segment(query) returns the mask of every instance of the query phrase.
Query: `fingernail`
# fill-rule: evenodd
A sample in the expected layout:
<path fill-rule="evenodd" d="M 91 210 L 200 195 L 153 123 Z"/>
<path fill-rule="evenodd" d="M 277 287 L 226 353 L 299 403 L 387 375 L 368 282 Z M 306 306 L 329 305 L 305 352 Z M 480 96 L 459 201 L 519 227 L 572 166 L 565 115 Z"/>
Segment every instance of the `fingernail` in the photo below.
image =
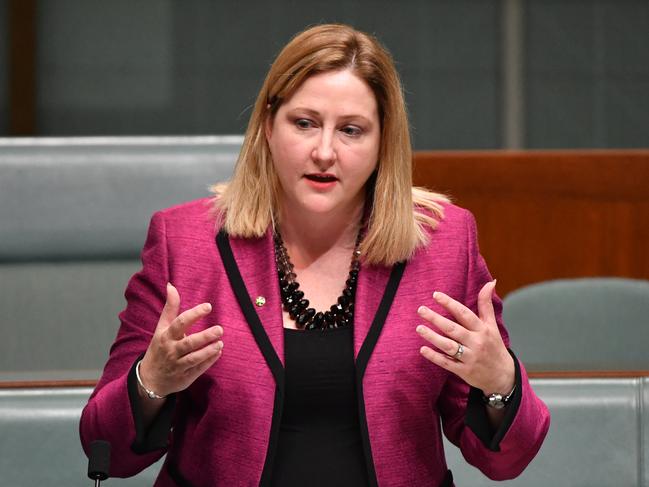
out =
<path fill-rule="evenodd" d="M 212 307 L 210 303 L 204 303 L 202 306 L 203 311 L 208 312 L 212 310 Z"/>
<path fill-rule="evenodd" d="M 222 341 L 218 341 L 216 345 L 217 345 L 217 347 L 218 351 L 222 350 L 224 345 Z"/>
<path fill-rule="evenodd" d="M 441 297 L 441 293 L 437 291 L 436 290 L 433 294 L 433 298 L 438 301 Z"/>
<path fill-rule="evenodd" d="M 417 313 L 421 315 L 425 313 L 428 309 L 427 307 L 422 305 L 417 309 Z"/>
<path fill-rule="evenodd" d="M 423 332 L 423 328 L 425 328 L 421 325 L 418 325 L 416 328 L 417 333 L 421 333 Z"/>

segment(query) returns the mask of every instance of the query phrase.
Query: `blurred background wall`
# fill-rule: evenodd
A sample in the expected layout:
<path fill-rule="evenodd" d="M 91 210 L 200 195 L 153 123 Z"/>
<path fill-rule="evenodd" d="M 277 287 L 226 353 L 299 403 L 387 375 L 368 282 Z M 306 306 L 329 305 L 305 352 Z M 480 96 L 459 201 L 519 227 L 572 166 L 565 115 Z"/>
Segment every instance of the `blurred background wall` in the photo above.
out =
<path fill-rule="evenodd" d="M 645 0 L 274 0 L 0 0 L 0 136 L 149 135 L 243 134 L 254 97 L 275 54 L 291 36 L 309 24 L 344 21 L 378 36 L 394 55 L 404 83 L 416 149 L 562 148 L 602 148 L 647 147 L 649 120 L 649 2 Z"/>

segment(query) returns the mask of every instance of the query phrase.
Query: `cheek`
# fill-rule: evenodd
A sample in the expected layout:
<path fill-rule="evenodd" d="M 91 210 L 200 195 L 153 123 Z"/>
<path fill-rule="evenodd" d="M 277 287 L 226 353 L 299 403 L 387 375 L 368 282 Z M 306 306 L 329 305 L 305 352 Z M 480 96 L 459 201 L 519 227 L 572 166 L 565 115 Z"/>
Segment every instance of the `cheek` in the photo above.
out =
<path fill-rule="evenodd" d="M 300 152 L 303 148 L 299 140 L 290 134 L 283 131 L 276 131 L 269 140 L 269 146 L 273 159 L 276 163 L 289 164 L 299 157 Z"/>
<path fill-rule="evenodd" d="M 378 151 L 373 144 L 368 146 L 369 147 L 359 148 L 351 152 L 353 161 L 352 167 L 354 172 L 359 176 L 364 176 L 368 177 L 376 168 L 378 164 Z"/>
<path fill-rule="evenodd" d="M 283 149 L 284 145 L 281 140 L 281 138 L 278 133 L 274 133 L 272 137 L 268 139 L 268 143 L 269 147 L 273 165 L 278 173 L 281 174 L 286 164 L 286 155 Z"/>
<path fill-rule="evenodd" d="M 293 185 L 295 179 L 302 171 L 302 165 L 299 158 L 297 148 L 288 141 L 276 138 L 269 144 L 272 159 L 272 163 L 278 178 L 283 186 L 289 185 Z"/>

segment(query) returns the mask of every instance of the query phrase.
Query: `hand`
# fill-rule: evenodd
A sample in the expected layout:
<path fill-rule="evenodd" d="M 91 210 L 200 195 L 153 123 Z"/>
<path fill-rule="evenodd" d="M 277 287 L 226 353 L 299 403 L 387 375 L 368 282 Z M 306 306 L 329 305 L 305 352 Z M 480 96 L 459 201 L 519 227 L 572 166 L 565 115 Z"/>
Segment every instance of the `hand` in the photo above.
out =
<path fill-rule="evenodd" d="M 167 299 L 151 341 L 140 366 L 140 376 L 145 387 L 162 396 L 184 390 L 220 358 L 224 344 L 220 339 L 223 334 L 223 328 L 217 325 L 187 336 L 185 331 L 200 319 L 208 315 L 212 309 L 210 303 L 202 303 L 178 315 L 181 298 L 174 286 L 167 284 Z"/>
<path fill-rule="evenodd" d="M 440 292 L 435 292 L 433 298 L 457 320 L 453 321 L 423 306 L 418 309 L 418 314 L 436 327 L 436 331 L 424 325 L 418 325 L 417 332 L 438 350 L 425 346 L 420 349 L 421 354 L 431 362 L 455 374 L 472 386 L 482 390 L 484 394 L 499 393 L 509 393 L 515 384 L 515 369 L 513 360 L 504 344 L 498 328 L 492 303 L 492 297 L 496 284 L 495 280 L 484 285 L 478 296 L 478 316 L 461 303 Z M 461 357 L 455 357 L 461 343 L 463 350 Z"/>

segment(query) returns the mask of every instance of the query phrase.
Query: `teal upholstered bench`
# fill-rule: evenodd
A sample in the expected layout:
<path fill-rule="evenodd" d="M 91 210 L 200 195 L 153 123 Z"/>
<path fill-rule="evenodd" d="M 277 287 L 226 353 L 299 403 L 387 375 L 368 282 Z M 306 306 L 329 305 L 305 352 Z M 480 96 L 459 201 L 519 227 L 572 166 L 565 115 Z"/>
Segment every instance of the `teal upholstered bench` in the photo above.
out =
<path fill-rule="evenodd" d="M 489 486 L 518 487 L 623 487 L 646 487 L 649 483 L 649 392 L 649 378 L 581 379 L 532 379 L 534 389 L 549 407 L 552 417 L 549 433 L 538 455 L 519 478 L 503 482 L 493 482 L 465 463 L 457 449 L 448 446 L 449 466 L 453 472 L 458 487 L 485 487 Z"/>
<path fill-rule="evenodd" d="M 500 483 L 493 482 L 465 463 L 455 446 L 447 444 L 448 460 L 458 487 L 516 486 L 525 487 L 559 486 L 564 487 L 643 487 L 649 484 L 649 400 L 649 378 L 623 379 L 533 379 L 535 389 L 548 405 L 552 414 L 552 425 L 546 441 L 536 459 L 518 479 Z M 87 388 L 53 388 L 49 389 L 0 389 L 0 484 L 15 487 L 41 485 L 92 485 L 86 478 L 87 461 L 82 451 L 78 436 L 78 423 L 81 410 L 91 390 Z M 109 485 L 151 485 L 160 466 L 160 462 L 131 479 L 110 481 Z"/>
<path fill-rule="evenodd" d="M 192 199 L 209 196 L 209 185 L 230 178 L 242 141 L 240 136 L 225 137 L 171 137 L 0 139 L 0 310 L 0 330 L 20 329 L 20 333 L 5 333 L 0 343 L 0 380 L 51 379 L 98 379 L 118 327 L 117 315 L 125 304 L 123 293 L 129 278 L 140 267 L 139 256 L 150 217 L 156 210 Z"/>
<path fill-rule="evenodd" d="M 95 485 L 87 476 L 88 461 L 81 447 L 78 430 L 80 414 L 91 392 L 89 388 L 30 388 L 25 389 L 0 389 L 0 485 L 15 487 L 29 487 L 37 485 L 69 486 Z M 119 481 L 118 485 L 131 486 L 151 486 L 162 463 L 158 462 L 135 477 Z M 111 480 L 107 485 L 118 484 Z"/>
<path fill-rule="evenodd" d="M 525 363 L 528 371 L 595 371 L 628 370 L 649 371 L 649 353 L 646 346 L 649 342 L 649 280 L 598 277 L 594 278 L 564 279 L 541 282 L 518 289 L 507 295 L 504 301 L 503 317 L 511 336 L 512 347 Z"/>

